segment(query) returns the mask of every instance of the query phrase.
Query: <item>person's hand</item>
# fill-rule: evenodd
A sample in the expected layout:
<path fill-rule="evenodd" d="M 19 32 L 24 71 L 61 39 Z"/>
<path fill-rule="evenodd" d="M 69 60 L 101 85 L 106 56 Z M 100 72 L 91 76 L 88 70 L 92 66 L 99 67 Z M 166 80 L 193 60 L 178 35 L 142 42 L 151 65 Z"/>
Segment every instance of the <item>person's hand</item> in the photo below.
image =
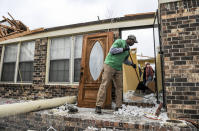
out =
<path fill-rule="evenodd" d="M 132 64 L 132 67 L 136 69 L 136 64 Z"/>
<path fill-rule="evenodd" d="M 127 47 L 123 48 L 123 51 L 128 51 L 130 49 L 128 45 Z"/>

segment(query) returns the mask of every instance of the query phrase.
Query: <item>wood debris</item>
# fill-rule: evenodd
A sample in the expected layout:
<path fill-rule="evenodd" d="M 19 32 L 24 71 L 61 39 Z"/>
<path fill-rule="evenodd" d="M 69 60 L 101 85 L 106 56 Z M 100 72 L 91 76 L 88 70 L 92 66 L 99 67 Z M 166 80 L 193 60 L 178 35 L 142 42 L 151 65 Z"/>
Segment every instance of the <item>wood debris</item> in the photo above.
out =
<path fill-rule="evenodd" d="M 156 116 L 159 117 L 161 110 L 163 106 L 163 103 L 160 103 L 155 113 Z"/>
<path fill-rule="evenodd" d="M 7 17 L 3 16 L 2 15 L 3 19 L 4 20 L 0 21 L 0 41 L 3 41 L 9 39 L 18 37 L 33 33 L 38 32 L 43 30 L 45 29 L 41 28 L 35 30 L 31 30 L 24 24 L 20 21 L 19 20 L 15 20 L 11 14 L 9 13 L 7 14 L 11 17 L 9 18 L 5 18 Z"/>
<path fill-rule="evenodd" d="M 180 120 L 184 120 L 191 123 L 198 129 L 199 129 L 199 122 L 193 120 L 187 119 L 179 118 Z"/>

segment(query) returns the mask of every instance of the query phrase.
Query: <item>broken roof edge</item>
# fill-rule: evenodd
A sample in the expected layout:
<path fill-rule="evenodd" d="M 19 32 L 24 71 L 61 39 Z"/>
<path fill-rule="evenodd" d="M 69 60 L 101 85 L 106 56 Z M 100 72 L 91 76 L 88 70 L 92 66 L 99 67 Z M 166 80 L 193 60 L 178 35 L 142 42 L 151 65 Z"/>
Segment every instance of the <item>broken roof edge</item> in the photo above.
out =
<path fill-rule="evenodd" d="M 155 12 L 153 13 L 145 13 L 139 14 L 132 16 L 121 17 L 115 18 L 89 22 L 74 24 L 49 28 L 35 32 L 33 32 L 30 34 L 26 34 L 25 36 L 21 36 L 5 40 L 4 41 L 0 41 L 0 45 L 5 44 L 9 44 L 19 42 L 32 40 L 40 38 L 49 37 L 63 36 L 71 34 L 76 34 L 88 32 L 94 32 L 106 29 L 123 28 L 128 28 L 152 25 L 154 20 Z"/>
<path fill-rule="evenodd" d="M 26 34 L 28 35 L 32 35 L 34 34 L 46 32 L 59 30 L 69 28 L 73 28 L 92 25 L 98 24 L 113 23 L 124 21 L 131 20 L 137 20 L 141 19 L 154 18 L 155 14 L 155 12 L 147 12 L 145 13 L 128 14 L 123 16 L 125 17 L 119 17 L 107 19 L 99 20 L 95 21 L 85 22 L 73 24 L 66 25 L 53 27 L 47 28 L 45 28 L 41 27 L 44 29 L 36 32 L 30 33 L 32 34 Z"/>
<path fill-rule="evenodd" d="M 132 14 L 127 14 L 123 16 L 125 17 L 129 17 L 132 16 L 130 17 L 135 16 L 133 17 L 137 16 L 148 15 L 154 15 L 156 13 L 154 12 L 148 12 L 144 13 L 140 13 Z"/>
<path fill-rule="evenodd" d="M 152 18 L 155 16 L 155 12 L 146 12 L 148 13 L 144 13 L 130 14 L 126 15 L 123 17 L 119 17 L 107 19 L 94 21 L 80 23 L 67 25 L 54 27 L 48 28 L 47 28 L 40 32 L 44 32 L 58 30 L 65 28 L 72 28 L 84 26 L 99 24 L 112 23 L 124 21 L 131 20 L 143 19 Z"/>
<path fill-rule="evenodd" d="M 44 30 L 44 28 L 39 28 L 37 29 L 24 31 L 19 33 L 14 34 L 6 36 L 7 37 L 0 38 L 0 42 L 5 41 L 7 40 L 16 38 L 24 36 L 29 35 L 40 32 Z"/>

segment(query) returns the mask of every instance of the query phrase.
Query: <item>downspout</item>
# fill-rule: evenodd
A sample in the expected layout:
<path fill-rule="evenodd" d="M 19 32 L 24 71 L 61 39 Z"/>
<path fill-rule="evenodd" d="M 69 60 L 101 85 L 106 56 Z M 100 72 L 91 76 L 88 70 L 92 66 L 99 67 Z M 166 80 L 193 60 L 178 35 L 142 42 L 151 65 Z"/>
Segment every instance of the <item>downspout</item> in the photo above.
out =
<path fill-rule="evenodd" d="M 157 103 L 159 104 L 160 103 L 159 98 L 158 90 L 157 85 L 157 68 L 156 55 L 156 51 L 155 42 L 156 44 L 155 39 L 155 32 L 154 27 L 155 29 L 155 24 L 157 13 L 157 11 L 154 16 L 153 29 L 153 33 L 154 47 L 154 52 L 155 66 L 155 73 L 156 71 L 155 76 L 156 80 L 155 83 L 156 91 L 156 95 Z"/>
<path fill-rule="evenodd" d="M 162 49 L 162 41 L 160 32 L 161 28 L 160 24 L 161 26 L 161 20 L 160 22 L 161 17 L 158 17 L 158 27 L 159 31 L 158 29 L 159 35 L 159 40 L 160 46 L 160 50 L 159 55 L 160 53 L 161 67 L 162 81 L 163 98 L 163 106 L 167 111 L 166 102 L 166 98 L 165 100 L 166 96 L 165 93 L 164 78 L 164 66 L 163 62 L 164 64 L 163 53 L 164 53 Z M 158 15 L 158 11 L 157 9 L 157 13 Z"/>

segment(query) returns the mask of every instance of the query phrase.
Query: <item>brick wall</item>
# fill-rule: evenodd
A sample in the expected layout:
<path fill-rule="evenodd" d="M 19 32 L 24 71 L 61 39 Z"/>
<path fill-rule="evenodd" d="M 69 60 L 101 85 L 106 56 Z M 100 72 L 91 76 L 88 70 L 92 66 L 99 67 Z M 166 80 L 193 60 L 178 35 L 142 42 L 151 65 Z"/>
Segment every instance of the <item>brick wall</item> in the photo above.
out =
<path fill-rule="evenodd" d="M 75 86 L 55 85 L 45 85 L 46 71 L 47 49 L 48 39 L 49 38 L 42 38 L 40 39 L 36 39 L 35 42 L 35 47 L 33 67 L 34 67 L 33 76 L 33 80 L 32 84 L 15 84 L 0 84 L 0 96 L 2 97 L 20 99 L 30 99 L 49 98 L 58 97 L 76 95 L 77 97 L 78 91 L 78 87 L 77 85 Z M 109 31 L 113 31 L 114 33 L 114 37 L 115 39 L 119 37 L 119 29 L 114 29 L 110 30 L 104 30 L 96 32 L 88 33 L 84 34 L 101 33 L 103 33 Z M 0 56 L 1 58 L 2 47 L 1 45 L 0 48 Z"/>
<path fill-rule="evenodd" d="M 34 65 L 33 78 L 33 88 L 37 90 L 43 90 L 44 88 L 45 83 L 46 69 L 46 65 L 47 51 L 47 47 L 48 39 L 46 38 L 42 39 L 37 39 L 35 42 L 35 51 L 34 60 L 33 67 Z"/>
<path fill-rule="evenodd" d="M 34 69 L 33 74 L 33 84 L 0 84 L 0 96 L 2 97 L 20 99 L 32 99 L 49 98 L 66 96 L 77 95 L 78 91 L 78 86 L 73 86 L 53 85 L 45 85 L 46 69 L 47 46 L 48 39 L 46 38 L 42 38 L 44 39 L 37 39 L 35 42 L 35 53 L 33 65 Z M 1 51 L 2 47 L 0 47 L 0 54 L 1 56 Z"/>
<path fill-rule="evenodd" d="M 77 97 L 78 87 L 79 86 L 70 86 L 52 85 L 46 85 L 41 88 L 43 89 L 37 88 L 36 89 L 30 84 L 31 85 L 21 84 L 1 84 L 0 87 L 0 96 L 3 97 L 7 98 L 22 99 L 30 99 L 34 100 L 35 99 L 46 98 L 50 98 L 66 96 L 72 96 L 76 95 Z"/>
<path fill-rule="evenodd" d="M 30 99 L 49 98 L 58 97 L 76 95 L 77 97 L 78 91 L 78 85 L 74 86 L 75 85 L 58 85 L 60 84 L 54 85 L 47 85 L 45 84 L 46 72 L 47 49 L 48 42 L 48 38 L 43 38 L 39 39 L 35 39 L 35 50 L 33 66 L 34 66 L 33 76 L 33 80 L 32 84 L 13 84 L 0 84 L 0 96 L 2 97 L 20 99 Z M 115 32 L 114 33 L 114 39 L 120 38 L 119 37 L 119 29 L 111 29 L 109 30 L 103 30 L 96 32 L 85 33 L 84 35 L 92 34 L 97 33 L 103 33 L 109 31 Z M 0 57 L 1 59 L 2 46 L 1 44 L 0 47 Z"/>
<path fill-rule="evenodd" d="M 182 1 L 160 4 L 161 18 L 161 23 L 162 33 L 161 31 L 164 54 L 165 83 L 167 98 L 168 115 L 172 118 L 186 118 L 195 120 L 199 120 L 199 0 L 184 0 Z"/>
<path fill-rule="evenodd" d="M 31 112 L 33 113 L 29 113 L 12 116 L 0 118 L 0 130 L 5 131 L 25 131 L 29 130 L 42 131 L 47 131 L 51 126 L 55 129 L 59 131 L 85 131 L 86 127 L 91 127 L 98 128 L 98 130 L 102 129 L 107 128 L 107 130 L 122 131 L 180 131 L 195 131 L 197 130 L 193 125 L 189 124 L 186 126 L 179 126 L 175 125 L 174 127 L 168 125 L 168 126 L 164 125 L 158 121 L 148 122 L 143 122 L 137 121 L 129 123 L 128 121 L 123 121 L 105 120 L 93 118 L 92 119 L 77 117 L 73 117 L 71 114 L 67 115 L 62 115 L 56 114 L 56 115 L 40 113 L 41 112 Z"/>

